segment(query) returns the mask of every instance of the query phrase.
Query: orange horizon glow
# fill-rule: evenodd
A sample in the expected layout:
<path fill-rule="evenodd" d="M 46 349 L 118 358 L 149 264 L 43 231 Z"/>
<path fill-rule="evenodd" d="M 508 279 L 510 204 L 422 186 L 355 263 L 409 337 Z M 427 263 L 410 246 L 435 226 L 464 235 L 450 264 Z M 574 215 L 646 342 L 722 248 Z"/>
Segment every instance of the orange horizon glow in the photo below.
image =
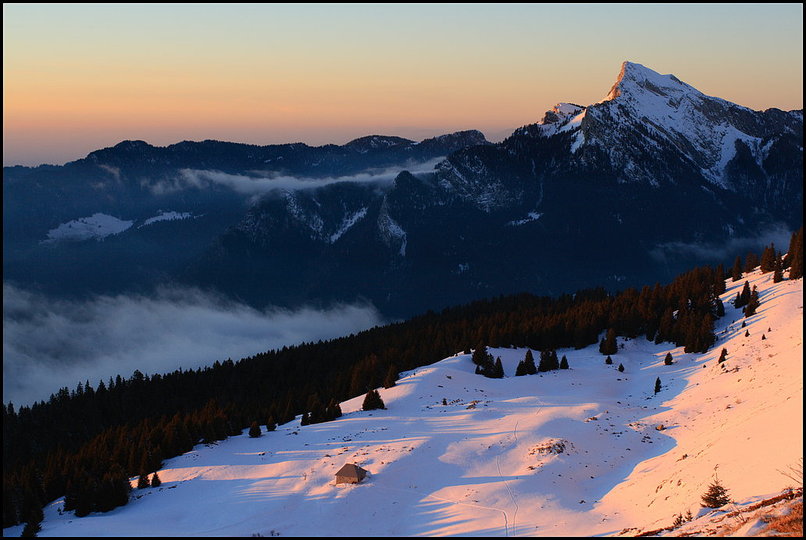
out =
<path fill-rule="evenodd" d="M 624 60 L 635 61 L 661 73 L 672 73 L 699 90 L 754 109 L 802 109 L 802 5 L 785 6 L 469 5 L 76 5 L 4 4 L 4 164 L 64 163 L 126 139 L 141 139 L 160 146 L 187 140 L 215 139 L 256 144 L 303 142 L 314 145 L 339 144 L 370 133 L 419 139 L 464 129 L 480 129 L 490 139 L 537 120 L 558 101 L 591 104 L 605 97 Z"/>

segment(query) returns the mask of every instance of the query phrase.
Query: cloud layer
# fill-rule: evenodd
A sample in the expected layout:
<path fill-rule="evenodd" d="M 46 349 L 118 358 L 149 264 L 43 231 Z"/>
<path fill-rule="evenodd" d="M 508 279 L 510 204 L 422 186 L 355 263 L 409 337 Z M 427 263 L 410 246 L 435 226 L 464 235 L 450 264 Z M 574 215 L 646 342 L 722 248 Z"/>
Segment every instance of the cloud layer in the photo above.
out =
<path fill-rule="evenodd" d="M 653 258 L 660 262 L 680 257 L 688 257 L 705 261 L 724 261 L 731 264 L 736 254 L 752 251 L 760 253 L 760 248 L 774 243 L 777 249 L 783 252 L 788 248 L 791 232 L 784 224 L 778 224 L 754 236 L 734 237 L 725 242 L 719 244 L 709 243 L 698 243 L 670 242 L 658 245 L 649 253 Z"/>
<path fill-rule="evenodd" d="M 102 378 L 104 382 L 118 374 L 128 379 L 136 368 L 147 374 L 171 372 L 180 367 L 186 369 L 201 367 L 230 358 L 235 360 L 274 348 L 346 335 L 382 324 L 379 313 L 371 306 L 345 305 L 323 310 L 304 308 L 294 310 L 272 309 L 262 311 L 195 289 L 163 288 L 154 296 L 103 296 L 87 301 L 59 301 L 3 283 L 3 401 L 18 406 L 44 400 L 64 386 L 74 390 L 78 382 L 90 381 L 94 388 Z"/>
<path fill-rule="evenodd" d="M 443 156 L 425 162 L 411 163 L 387 168 L 366 170 L 356 174 L 345 176 L 335 176 L 316 178 L 267 173 L 255 173 L 251 175 L 239 175 L 210 170 L 181 169 L 177 178 L 170 182 L 160 182 L 151 187 L 152 191 L 159 194 L 172 192 L 190 188 L 205 189 L 213 185 L 218 185 L 227 187 L 238 193 L 248 196 L 257 196 L 276 190 L 284 190 L 291 191 L 307 189 L 314 189 L 341 182 L 390 184 L 400 172 L 405 171 L 415 174 L 433 172 L 436 165 L 444 160 Z"/>

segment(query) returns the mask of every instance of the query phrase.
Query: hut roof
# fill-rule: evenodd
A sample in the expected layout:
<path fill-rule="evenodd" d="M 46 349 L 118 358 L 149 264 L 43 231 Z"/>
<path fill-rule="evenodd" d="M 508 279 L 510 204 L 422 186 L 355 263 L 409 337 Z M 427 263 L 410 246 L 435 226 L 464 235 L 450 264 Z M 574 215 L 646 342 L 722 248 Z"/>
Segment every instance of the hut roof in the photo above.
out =
<path fill-rule="evenodd" d="M 353 477 L 359 479 L 363 479 L 366 475 L 367 471 L 356 465 L 351 463 L 347 463 L 339 471 L 335 473 L 337 477 L 338 476 Z"/>

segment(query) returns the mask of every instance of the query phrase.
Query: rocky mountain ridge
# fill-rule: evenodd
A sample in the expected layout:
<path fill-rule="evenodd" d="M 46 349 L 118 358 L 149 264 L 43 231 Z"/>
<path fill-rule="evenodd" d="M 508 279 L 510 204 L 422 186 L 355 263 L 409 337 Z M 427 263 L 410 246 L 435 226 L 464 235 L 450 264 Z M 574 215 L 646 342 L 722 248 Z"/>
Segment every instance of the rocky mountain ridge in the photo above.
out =
<path fill-rule="evenodd" d="M 416 142 L 398 137 L 366 136 L 341 146 L 309 147 L 301 143 L 263 147 L 208 141 L 158 148 L 133 140 L 94 153 L 63 168 L 13 176 L 7 185 L 11 210 L 3 217 L 6 237 L 19 225 L 13 219 L 41 207 L 41 198 L 60 201 L 50 208 L 59 221 L 28 236 L 41 240 L 52 227 L 99 212 L 101 202 L 120 220 L 147 219 L 164 211 L 207 217 L 160 223 L 160 236 L 147 241 L 156 254 L 179 235 L 194 243 L 189 255 L 159 269 L 159 277 L 219 290 L 257 306 L 368 301 L 395 317 L 481 297 L 525 291 L 553 295 L 590 286 L 616 288 L 663 279 L 695 264 L 724 262 L 738 250 L 758 249 L 773 239 L 767 231 L 778 231 L 782 239 L 802 224 L 803 111 L 756 111 L 704 94 L 672 75 L 661 75 L 639 64 L 625 62 L 612 88 L 600 102 L 585 106 L 560 102 L 538 122 L 520 127 L 501 143 L 491 144 L 478 131 L 466 131 Z M 114 244 L 128 251 L 135 228 L 104 240 L 104 252 Z M 18 196 L 11 188 L 26 183 L 37 187 Z M 32 265 L 6 266 L 17 277 Z M 60 181 L 57 200 L 51 193 L 57 177 Z"/>

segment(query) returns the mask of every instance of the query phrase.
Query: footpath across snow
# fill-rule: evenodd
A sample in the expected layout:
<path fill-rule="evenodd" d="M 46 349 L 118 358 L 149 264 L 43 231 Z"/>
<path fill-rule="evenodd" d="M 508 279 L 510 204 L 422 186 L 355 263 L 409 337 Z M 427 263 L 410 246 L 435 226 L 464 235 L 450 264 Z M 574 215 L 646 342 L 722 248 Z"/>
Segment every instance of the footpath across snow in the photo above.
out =
<path fill-rule="evenodd" d="M 469 354 L 460 354 L 403 374 L 394 388 L 379 390 L 387 410 L 361 411 L 363 396 L 342 403 L 343 416 L 336 421 L 300 427 L 298 419 L 256 439 L 243 435 L 196 449 L 163 463 L 160 488 L 133 489 L 131 503 L 110 512 L 79 518 L 61 511 L 63 499 L 47 506 L 40 536 L 477 536 L 577 536 L 635 534 L 671 525 L 676 514 L 701 515 L 700 498 L 716 475 L 737 504 L 749 504 L 778 494 L 793 482 L 781 472 L 803 457 L 802 280 L 772 283 L 772 275 L 755 272 L 745 278 L 760 291 L 761 308 L 742 327 L 743 315 L 730 304 L 746 280 L 729 283 L 723 298 L 727 315 L 716 322 L 717 344 L 706 354 L 684 354 L 681 347 L 619 338 L 619 351 L 608 366 L 596 346 L 556 351 L 567 358 L 571 369 L 518 377 L 513 374 L 526 349 L 489 349 L 504 364 L 505 379 L 488 379 L 476 374 Z M 361 484 L 335 484 L 334 473 L 346 463 L 356 463 L 371 473 Z M 728 348 L 728 360 L 717 363 L 722 348 Z M 5 535 L 19 535 L 21 526 L 4 530 Z M 655 379 L 661 378 L 661 392 L 654 393 Z M 675 363 L 663 364 L 668 351 Z"/>

